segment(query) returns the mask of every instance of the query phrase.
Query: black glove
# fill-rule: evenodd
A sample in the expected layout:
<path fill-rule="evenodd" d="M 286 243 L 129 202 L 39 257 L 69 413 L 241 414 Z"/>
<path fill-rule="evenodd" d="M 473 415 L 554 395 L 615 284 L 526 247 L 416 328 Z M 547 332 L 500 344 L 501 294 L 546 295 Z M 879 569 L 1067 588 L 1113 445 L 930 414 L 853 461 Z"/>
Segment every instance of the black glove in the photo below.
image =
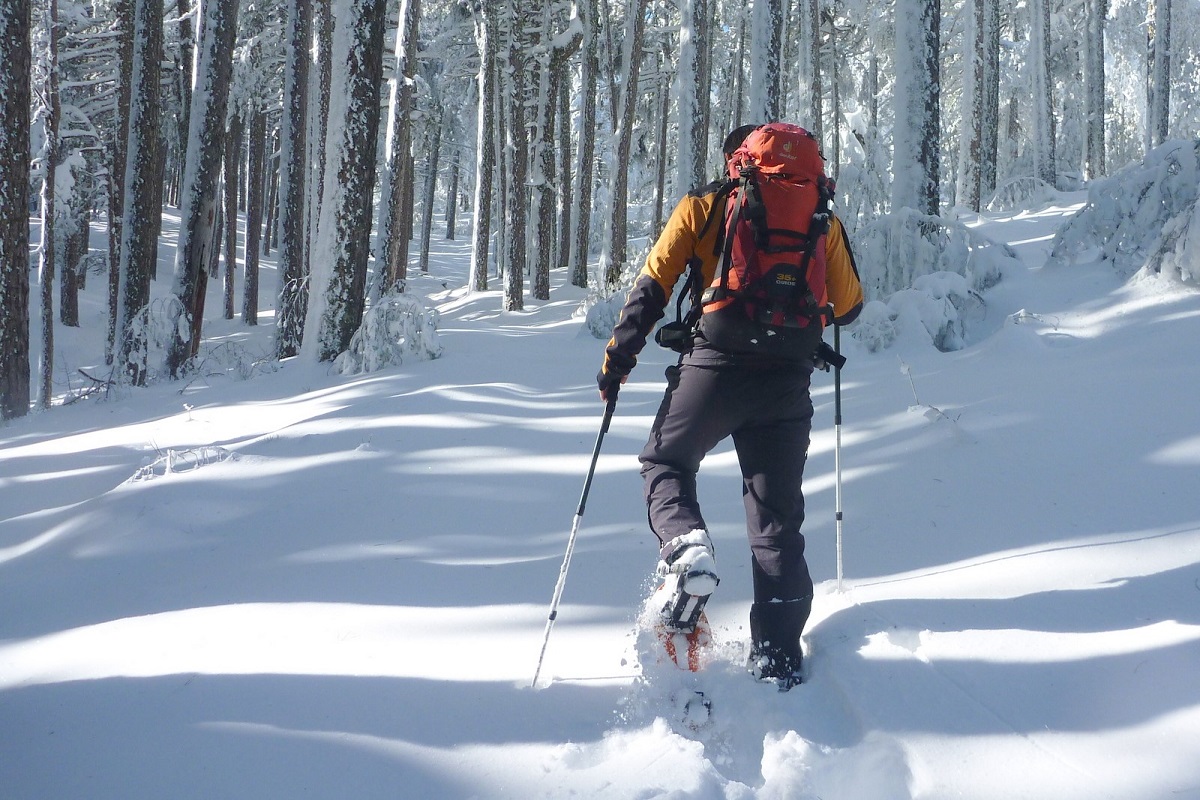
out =
<path fill-rule="evenodd" d="M 615 397 L 627 375 L 608 371 L 602 369 L 597 375 L 597 382 L 600 393 L 606 400 Z"/>

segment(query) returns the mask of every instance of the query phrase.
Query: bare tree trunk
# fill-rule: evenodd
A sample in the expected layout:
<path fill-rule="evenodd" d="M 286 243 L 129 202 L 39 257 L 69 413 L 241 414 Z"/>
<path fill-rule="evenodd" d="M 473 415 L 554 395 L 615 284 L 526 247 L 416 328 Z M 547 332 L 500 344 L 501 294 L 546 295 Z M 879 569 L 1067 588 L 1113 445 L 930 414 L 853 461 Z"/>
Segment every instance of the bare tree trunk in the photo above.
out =
<path fill-rule="evenodd" d="M 507 32 L 507 59 L 508 73 L 505 77 L 502 108 L 505 116 L 507 169 L 506 222 L 506 243 L 504 271 L 504 294 L 503 307 L 505 311 L 523 310 L 524 275 L 527 263 L 528 177 L 528 131 L 525 121 L 525 96 L 528 67 L 528 55 L 524 49 L 519 32 L 525 28 L 524 12 L 518 9 L 509 9 Z"/>
<path fill-rule="evenodd" d="M 259 265 L 262 230 L 262 218 L 265 177 L 265 162 L 267 139 L 265 113 L 257 106 L 252 109 L 248 129 L 247 195 L 245 224 L 244 259 L 243 322 L 247 325 L 257 325 L 257 314 L 259 302 Z"/>
<path fill-rule="evenodd" d="M 423 273 L 429 273 L 430 244 L 433 218 L 443 130 L 446 120 L 444 116 L 433 126 L 425 153 L 429 161 L 425 181 L 423 200 L 423 212 L 419 251 L 419 270 Z M 447 202 L 453 202 L 448 197 Z"/>
<path fill-rule="evenodd" d="M 224 169 L 225 169 L 224 220 L 226 230 L 224 256 L 225 265 L 223 289 L 223 317 L 228 320 L 233 319 L 235 314 L 235 284 L 237 260 L 238 224 L 238 188 L 240 180 L 241 150 L 243 135 L 243 124 L 240 110 L 235 110 L 230 118 L 225 144 Z"/>
<path fill-rule="evenodd" d="M 561 76 L 559 82 L 557 121 L 557 144 L 556 149 L 558 184 L 555 194 L 557 215 L 555 252 L 553 262 L 557 266 L 566 266 L 569 257 L 573 214 L 572 201 L 574 194 L 572 167 L 571 104 L 571 67 L 567 60 L 561 66 Z"/>
<path fill-rule="evenodd" d="M 288 7 L 287 62 L 285 77 L 285 104 L 281 139 L 280 200 L 277 216 L 280 233 L 278 306 L 276 313 L 276 355 L 279 359 L 297 355 L 301 343 L 305 310 L 300 304 L 306 262 L 305 215 L 307 152 L 306 146 L 309 54 L 312 36 L 312 8 L 310 0 L 290 0 Z"/>
<path fill-rule="evenodd" d="M 29 148 L 31 48 L 31 0 L 0 0 L 0 63 L 5 66 L 0 72 L 0 418 L 8 420 L 26 415 L 29 410 L 30 394 L 29 273 L 29 181 Z"/>
<path fill-rule="evenodd" d="M 181 202 L 181 221 L 175 268 L 173 291 L 176 303 L 172 309 L 173 333 L 166 357 L 166 368 L 172 377 L 180 377 L 186 362 L 197 354 L 201 338 L 207 273 L 219 240 L 217 223 L 221 165 L 224 149 L 225 124 L 236 28 L 238 0 L 204 4 L 197 78 L 200 89 L 193 97 L 195 107 L 190 111 L 195 124 L 189 134 Z"/>
<path fill-rule="evenodd" d="M 388 129 L 388 154 L 383 180 L 383 198 L 380 229 L 384 255 L 384 278 L 381 289 L 385 293 L 398 285 L 402 291 L 406 280 L 412 217 L 414 212 L 411 189 L 413 177 L 412 132 L 412 113 L 414 104 L 413 83 L 415 77 L 421 0 L 402 0 L 395 59 L 396 82 L 392 88 L 391 113 Z"/>
<path fill-rule="evenodd" d="M 114 19 L 114 32 L 117 38 L 117 54 L 115 103 L 113 128 L 115 133 L 109 143 L 110 154 L 108 184 L 109 195 L 108 212 L 109 230 L 108 234 L 109 252 L 108 277 L 108 325 L 106 345 L 106 363 L 112 364 L 116 351 L 120 281 L 121 246 L 124 199 L 124 183 L 133 56 L 133 0 L 115 0 L 113 7 Z"/>
<path fill-rule="evenodd" d="M 194 50 L 194 33 L 192 25 L 191 0 L 177 0 L 176 4 L 178 21 L 179 49 L 179 60 L 175 65 L 174 82 L 179 101 L 180 115 L 178 122 L 178 140 L 176 144 L 180 157 L 177 165 L 178 169 L 172 176 L 172 184 L 177 188 L 183 186 L 190 127 L 190 117 L 192 97 Z M 180 202 L 176 196 L 176 203 Z"/>
<path fill-rule="evenodd" d="M 452 129 L 457 134 L 452 144 L 449 171 L 449 180 L 444 217 L 446 225 L 445 234 L 445 239 L 449 241 L 456 240 L 456 216 L 460 193 L 462 143 L 459 139 L 461 128 L 456 126 Z"/>

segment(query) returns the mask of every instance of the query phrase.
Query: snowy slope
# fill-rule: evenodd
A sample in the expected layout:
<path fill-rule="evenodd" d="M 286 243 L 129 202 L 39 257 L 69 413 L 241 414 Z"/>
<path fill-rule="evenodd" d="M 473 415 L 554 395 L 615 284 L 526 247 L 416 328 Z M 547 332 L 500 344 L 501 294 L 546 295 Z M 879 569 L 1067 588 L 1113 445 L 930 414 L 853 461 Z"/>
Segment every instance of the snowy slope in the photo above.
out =
<path fill-rule="evenodd" d="M 809 560 L 820 586 L 807 636 L 809 683 L 783 695 L 742 672 L 750 589 L 736 461 L 726 446 L 707 459 L 699 480 L 723 581 L 709 608 L 718 642 L 709 668 L 695 677 L 640 662 L 633 623 L 656 553 L 644 522 L 636 460 L 663 389 L 668 353 L 651 346 L 623 393 L 596 474 L 539 688 L 530 688 L 551 597 L 602 411 L 593 383 L 602 348 L 574 314 L 583 295 L 556 272 L 552 301 L 501 314 L 498 293 L 466 295 L 467 242 L 442 243 L 431 274 L 415 281 L 440 312 L 444 357 L 350 379 L 299 363 L 243 381 L 212 371 L 199 380 L 125 393 L 118 402 L 85 401 L 0 427 L 0 795 L 6 798 L 635 798 L 1200 798 L 1200 506 L 1197 502 L 1200 294 L 1159 279 L 1125 281 L 1099 265 L 1043 268 L 1053 231 L 1080 198 L 1065 196 L 1063 207 L 980 220 L 983 232 L 1014 245 L 1028 267 L 988 293 L 988 316 L 966 349 L 946 355 L 913 337 L 876 354 L 843 340 L 851 360 L 843 375 L 844 592 L 835 583 L 833 380 L 816 377 L 817 424 L 807 475 Z M 58 331 L 67 367 L 96 363 L 102 281 L 93 281 L 84 299 L 85 333 Z M 715 703 L 712 724 L 695 732 L 680 722 L 673 700 L 694 683 Z M 215 319 L 206 328 L 243 352 L 267 351 L 270 311 L 257 331 Z"/>

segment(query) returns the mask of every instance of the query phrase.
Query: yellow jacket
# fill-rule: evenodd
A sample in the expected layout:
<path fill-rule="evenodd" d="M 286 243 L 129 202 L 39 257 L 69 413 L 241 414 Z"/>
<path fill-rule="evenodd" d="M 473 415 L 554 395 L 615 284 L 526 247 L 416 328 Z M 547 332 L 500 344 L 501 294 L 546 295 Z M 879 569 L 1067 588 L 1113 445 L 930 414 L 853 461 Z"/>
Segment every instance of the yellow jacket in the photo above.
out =
<path fill-rule="evenodd" d="M 631 371 L 655 324 L 663 317 L 676 283 L 695 259 L 700 268 L 702 286 L 711 286 L 719 259 L 717 244 L 723 226 L 725 195 L 719 193 L 724 181 L 717 181 L 687 194 L 677 205 L 634 282 L 606 350 L 603 372 L 624 376 Z M 858 316 L 863 304 L 863 293 L 850 245 L 840 220 L 833 216 L 826 237 L 826 301 L 834 307 L 834 325 L 848 325 Z M 725 360 L 737 364 L 738 357 L 730 355 Z M 714 221 L 705 228 L 715 207 Z M 704 360 L 710 364 L 716 360 L 710 357 Z"/>

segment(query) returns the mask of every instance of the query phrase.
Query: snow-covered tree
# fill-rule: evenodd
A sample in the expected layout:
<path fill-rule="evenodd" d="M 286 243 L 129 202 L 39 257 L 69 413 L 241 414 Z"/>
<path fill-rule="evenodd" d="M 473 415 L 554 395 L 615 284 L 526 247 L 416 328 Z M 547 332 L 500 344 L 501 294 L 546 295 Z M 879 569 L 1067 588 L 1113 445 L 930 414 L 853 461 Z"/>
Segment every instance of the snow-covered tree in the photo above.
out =
<path fill-rule="evenodd" d="M 780 78 L 781 74 L 783 12 L 783 0 L 755 0 L 752 7 L 751 64 L 751 93 L 749 112 L 751 118 L 761 121 L 780 120 L 782 111 Z"/>
<path fill-rule="evenodd" d="M 494 134 L 496 55 L 497 32 L 496 13 L 487 2 L 476 2 L 473 7 L 475 37 L 479 54 L 479 67 L 477 76 L 478 94 L 475 183 L 475 192 L 473 202 L 474 219 L 469 287 L 473 291 L 485 291 L 488 287 L 488 264 L 490 244 L 495 163 Z"/>
<path fill-rule="evenodd" d="M 1105 82 L 1105 24 L 1108 8 L 1108 0 L 1087 0 L 1085 48 L 1086 114 L 1085 176 L 1088 180 L 1103 176 L 1106 172 L 1105 161 L 1106 89 Z"/>
<path fill-rule="evenodd" d="M 573 285 L 586 288 L 588 282 L 588 259 L 591 231 L 592 204 L 594 192 L 593 182 L 597 120 L 597 84 L 599 68 L 597 34 L 597 16 L 595 0 L 578 0 L 576 8 L 582 34 L 579 83 L 580 109 L 578 120 L 578 144 L 575 165 L 575 195 L 572 201 L 573 228 L 570 239 L 569 270 Z"/>
<path fill-rule="evenodd" d="M 286 57 L 283 116 L 281 130 L 279 207 L 277 214 L 280 235 L 278 300 L 275 339 L 277 357 L 286 358 L 298 353 L 302 338 L 304 309 L 300 300 L 306 270 L 305 207 L 307 195 L 307 123 L 309 88 L 308 83 L 312 28 L 312 0 L 288 0 L 286 26 Z"/>
<path fill-rule="evenodd" d="M 896 74 L 894 152 L 892 202 L 893 212 L 902 208 L 913 208 L 927 215 L 936 216 L 939 208 L 940 76 L 939 72 L 941 0 L 896 0 L 895 53 Z"/>
<path fill-rule="evenodd" d="M 131 89 L 123 196 L 124 208 L 120 254 L 120 283 L 115 363 L 135 385 L 142 385 L 146 381 L 148 366 L 148 344 L 147 333 L 151 278 L 158 255 L 158 234 L 161 217 L 161 174 L 158 168 L 159 136 L 161 116 L 160 102 L 163 14 L 162 0 L 134 0 L 134 26 Z"/>
<path fill-rule="evenodd" d="M 622 56 L 618 99 L 615 116 L 616 127 L 611 140 L 608 222 L 602 257 L 605 287 L 612 288 L 618 284 L 627 261 L 628 207 L 629 186 L 627 166 L 630 162 L 635 114 L 637 107 L 642 50 L 645 33 L 648 0 L 630 0 Z"/>
<path fill-rule="evenodd" d="M 382 265 L 381 291 L 386 294 L 394 285 L 403 289 L 407 274 L 413 214 L 413 110 L 415 106 L 415 80 L 417 69 L 419 24 L 421 0 L 401 0 L 399 27 L 396 37 L 395 62 L 390 87 L 389 114 L 381 180 L 382 196 L 379 211 L 380 244 L 376 261 Z"/>
<path fill-rule="evenodd" d="M 313 360 L 328 361 L 347 349 L 365 310 L 367 273 L 376 167 L 376 146 L 380 117 L 384 25 L 386 14 L 386 0 L 344 0 L 335 9 L 333 53 L 334 70 L 325 181 L 328 192 L 322 204 L 312 265 L 309 309 L 306 318 L 302 355 Z"/>
<path fill-rule="evenodd" d="M 1057 186 L 1056 148 L 1053 85 L 1051 77 L 1051 23 L 1050 0 L 1030 0 L 1028 8 L 1030 19 L 1029 59 L 1032 93 L 1032 148 L 1034 166 L 1034 176 L 1051 187 Z"/>
<path fill-rule="evenodd" d="M 31 6 L 29 0 L 0 0 L 0 63 L 5 67 L 0 72 L 0 418 L 10 419 L 28 414 L 30 398 L 29 283 L 28 225 L 30 88 Z"/>
<path fill-rule="evenodd" d="M 677 150 L 675 187 L 680 191 L 704 184 L 709 160 L 708 141 L 711 101 L 709 90 L 711 75 L 710 52 L 711 38 L 708 28 L 708 0 L 680 0 L 681 19 L 678 60 L 673 89 L 677 121 Z"/>
<path fill-rule="evenodd" d="M 1170 105 L 1172 53 L 1172 0 L 1153 0 L 1154 11 L 1151 44 L 1151 72 L 1148 92 L 1149 112 L 1149 141 L 1152 146 L 1162 145 L 1167 139 L 1170 119 Z"/>
<path fill-rule="evenodd" d="M 45 8 L 45 26 L 47 33 L 47 51 L 43 61 L 44 81 L 42 87 L 43 106 L 42 110 L 43 146 L 40 156 L 42 185 L 41 198 L 41 244 L 39 248 L 39 279 L 41 290 L 42 343 L 37 403 L 40 408 L 48 409 L 51 403 L 54 342 L 53 290 L 56 261 L 56 231 L 57 215 L 56 202 L 57 172 L 61 160 L 59 79 L 58 70 L 58 46 L 60 31 L 57 0 L 49 0 Z"/>
<path fill-rule="evenodd" d="M 578 49 L 583 39 L 577 16 L 573 16 L 559 28 L 557 3 L 547 2 L 543 8 L 536 54 L 536 79 L 530 148 L 531 176 L 530 262 L 534 273 L 532 295 L 535 299 L 546 300 L 550 299 L 550 266 L 553 253 L 557 205 L 555 195 L 558 189 L 555 171 L 557 154 L 555 144 L 557 106 L 568 60 Z"/>
<path fill-rule="evenodd" d="M 998 0 L 971 0 L 970 48 L 964 51 L 964 82 L 962 112 L 962 136 L 960 146 L 957 198 L 959 202 L 976 211 L 980 210 L 982 199 L 990 196 L 995 186 L 998 124 L 999 30 Z"/>
<path fill-rule="evenodd" d="M 218 206 L 229 88 L 231 80 L 238 0 L 204 3 L 195 88 L 193 93 L 181 206 L 181 220 L 174 273 L 173 300 L 171 311 L 173 335 L 167 351 L 166 368 L 173 377 L 179 377 L 186 362 L 197 354 L 201 337 L 208 272 L 219 243 Z"/>

